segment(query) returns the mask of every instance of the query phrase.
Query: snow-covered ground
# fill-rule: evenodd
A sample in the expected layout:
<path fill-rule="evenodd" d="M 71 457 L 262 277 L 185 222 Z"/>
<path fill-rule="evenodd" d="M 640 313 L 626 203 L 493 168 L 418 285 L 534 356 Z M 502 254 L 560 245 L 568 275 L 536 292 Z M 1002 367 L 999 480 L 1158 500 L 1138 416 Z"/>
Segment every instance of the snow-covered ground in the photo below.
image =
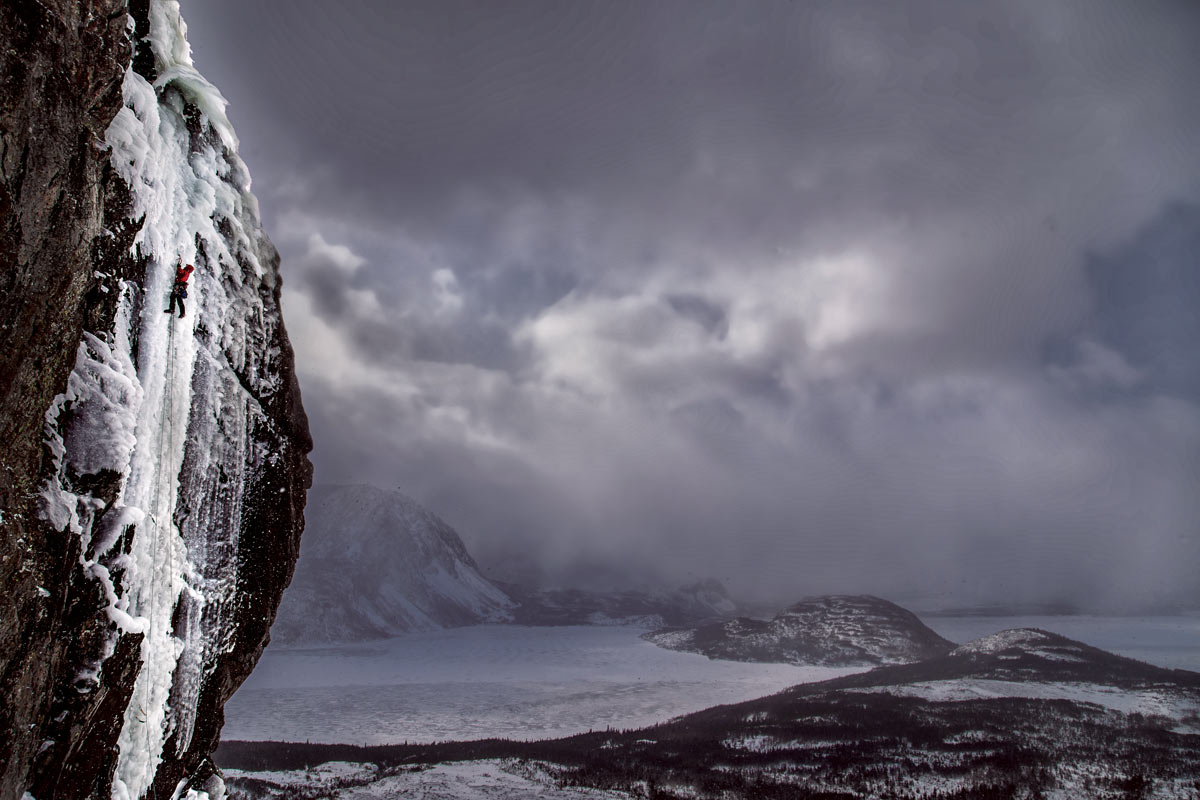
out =
<path fill-rule="evenodd" d="M 964 643 L 1005 629 L 1018 628 L 1038 628 L 1060 634 L 1110 652 L 1164 667 L 1200 671 L 1200 611 L 1168 616 L 1117 617 L 1084 615 L 994 616 L 961 616 L 921 613 L 921 620 L 939 634 L 958 643 Z"/>
<path fill-rule="evenodd" d="M 442 764 L 375 781 L 373 765 L 329 763 L 308 771 L 274 772 L 250 772 L 227 770 L 228 776 L 260 779 L 281 787 L 293 787 L 297 790 L 327 789 L 336 791 L 338 800 L 400 800 L 404 798 L 421 798 L 425 800 L 628 800 L 629 794 L 582 788 L 560 788 L 555 785 L 553 777 L 537 765 L 495 760 L 484 760 L 475 762 Z"/>
<path fill-rule="evenodd" d="M 1098 705 L 1127 714 L 1135 713 L 1151 716 L 1167 717 L 1179 721 L 1176 732 L 1192 734 L 1200 732 L 1200 705 L 1193 699 L 1168 690 L 1124 690 L 1100 684 L 1056 682 L 1044 683 L 1032 683 L 985 679 L 957 679 L 913 683 L 902 686 L 874 687 L 850 690 L 858 692 L 881 692 L 939 702 L 987 699 L 1003 697 L 1038 699 L 1059 699 Z"/>
<path fill-rule="evenodd" d="M 529 740 L 568 735 L 594 729 L 640 727 L 708 707 L 760 697 L 798 683 L 822 680 L 860 670 L 718 661 L 699 655 L 665 650 L 639 638 L 644 628 L 627 626 L 535 627 L 488 625 L 413 634 L 363 645 L 294 649 L 268 649 L 250 679 L 226 705 L 225 739 L 308 741 L 334 743 L 375 744 L 503 737 Z"/>

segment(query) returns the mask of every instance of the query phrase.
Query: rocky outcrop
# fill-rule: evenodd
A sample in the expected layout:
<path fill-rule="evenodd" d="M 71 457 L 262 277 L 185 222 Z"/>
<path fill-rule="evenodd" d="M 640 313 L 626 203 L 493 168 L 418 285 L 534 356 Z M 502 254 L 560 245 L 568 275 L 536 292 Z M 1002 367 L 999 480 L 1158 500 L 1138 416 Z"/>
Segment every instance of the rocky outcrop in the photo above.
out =
<path fill-rule="evenodd" d="M 182 785 L 216 787 L 208 757 L 220 736 L 221 707 L 256 663 L 298 551 L 311 447 L 279 306 L 278 256 L 260 229 L 255 202 L 218 94 L 191 66 L 177 4 L 164 0 L 65 2 L 58 0 L 13 0 L 0 7 L 0 347 L 0 578 L 8 593 L 0 630 L 0 799 L 171 796 Z M 177 257 L 197 266 L 185 320 L 161 313 Z"/>
<path fill-rule="evenodd" d="M 768 621 L 743 617 L 688 629 L 662 630 L 647 634 L 644 638 L 669 649 L 700 653 L 713 658 L 742 661 L 784 662 L 800 665 L 842 666 L 864 666 L 913 662 L 948 653 L 954 645 L 927 627 L 912 613 L 890 602 L 870 596 L 823 596 L 806 599 L 787 608 Z"/>

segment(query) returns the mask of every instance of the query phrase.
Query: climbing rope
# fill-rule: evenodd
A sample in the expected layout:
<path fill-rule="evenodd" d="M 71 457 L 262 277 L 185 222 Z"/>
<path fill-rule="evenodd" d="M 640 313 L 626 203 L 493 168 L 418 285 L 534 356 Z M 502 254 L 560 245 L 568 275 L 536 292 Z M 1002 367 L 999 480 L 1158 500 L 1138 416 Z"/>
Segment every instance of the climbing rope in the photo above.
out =
<path fill-rule="evenodd" d="M 172 604 L 174 600 L 173 586 L 176 570 L 173 512 L 169 494 L 173 491 L 174 455 L 179 442 L 174 430 L 175 408 L 174 404 L 176 345 L 174 338 L 174 313 L 165 322 L 167 326 L 165 354 L 166 363 L 163 367 L 163 398 L 161 408 L 164 414 L 159 423 L 156 472 L 147 515 L 152 525 L 152 538 L 149 543 L 151 573 L 142 585 L 150 592 L 148 618 L 150 626 L 143 646 L 156 648 L 160 645 L 153 640 L 160 624 L 166 627 L 160 633 L 169 638 L 173 609 L 164 609 L 164 603 Z M 152 736 L 165 734 L 167 719 L 162 720 L 163 729 L 154 733 L 150 729 L 150 710 L 158 705 L 153 698 L 154 683 L 143 682 L 134 719 L 143 727 L 143 753 L 149 750 Z M 145 311 L 158 319 L 157 310 L 147 305 Z M 154 775 L 149 775 L 150 789 L 154 793 Z M 160 576 L 159 566 L 165 561 L 165 576 Z M 166 586 L 158 585 L 164 579 Z M 170 614 L 164 619 L 164 611 Z M 158 511 L 165 512 L 161 518 Z M 165 546 L 165 560 L 162 550 Z"/>
<path fill-rule="evenodd" d="M 172 637 L 171 623 L 174 617 L 175 594 L 173 590 L 176 577 L 174 505 L 169 495 L 173 490 L 175 473 L 177 469 L 173 459 L 181 444 L 177 439 L 175 424 L 175 406 L 174 402 L 176 367 L 176 346 L 174 338 L 175 319 L 173 313 L 168 320 L 168 338 L 166 376 L 166 419 L 168 446 L 167 456 L 160 468 L 160 477 L 168 495 L 166 507 L 172 510 L 165 526 L 160 527 L 161 542 L 166 548 L 167 571 L 165 576 L 166 584 L 163 592 L 155 592 L 156 597 L 165 597 L 165 601 L 169 606 L 164 624 L 166 628 L 163 635 L 168 639 Z M 163 730 L 158 733 L 165 737 L 168 721 L 164 716 L 162 722 Z M 171 687 L 166 688 L 169 697 Z M 182 468 L 182 457 L 178 467 Z M 155 785 L 151 777 L 151 786 Z"/>

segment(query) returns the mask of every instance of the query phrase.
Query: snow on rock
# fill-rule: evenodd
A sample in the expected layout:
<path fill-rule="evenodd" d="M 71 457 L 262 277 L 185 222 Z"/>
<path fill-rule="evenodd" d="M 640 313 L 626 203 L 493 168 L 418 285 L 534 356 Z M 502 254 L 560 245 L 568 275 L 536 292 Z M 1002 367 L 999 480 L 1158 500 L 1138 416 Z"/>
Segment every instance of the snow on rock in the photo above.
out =
<path fill-rule="evenodd" d="M 215 744 L 220 706 L 253 666 L 294 558 L 304 491 L 309 481 L 308 438 L 279 307 L 278 257 L 260 227 L 257 204 L 219 93 L 192 65 L 183 22 L 175 0 L 151 0 L 135 29 L 153 56 L 153 67 L 127 70 L 122 88 L 124 104 L 105 132 L 114 171 L 129 186 L 132 216 L 143 220 L 127 258 L 141 268 L 140 280 L 123 280 L 112 330 L 85 333 L 67 389 L 46 412 L 45 438 L 56 470 L 41 492 L 41 516 L 60 531 L 68 530 L 82 539 L 81 566 L 106 597 L 111 641 L 100 660 L 80 667 L 83 686 L 103 680 L 104 665 L 121 634 L 141 635 L 136 675 L 120 726 L 112 797 L 135 800 L 174 786 L 183 776 L 183 762 L 202 763 Z M 163 313 L 179 263 L 195 264 L 183 318 Z"/>
<path fill-rule="evenodd" d="M 440 518 L 399 492 L 359 485 L 314 487 L 309 496 L 307 531 L 293 583 L 285 594 L 272 635 L 279 642 L 345 641 L 388 637 L 411 631 L 422 631 L 508 619 L 512 600 L 482 575 L 456 532 Z"/>
<path fill-rule="evenodd" d="M 1024 628 L 1005 630 L 980 638 L 958 647 L 951 651 L 951 655 L 967 655 L 998 654 L 1007 651 L 1017 651 L 1059 661 L 1086 661 L 1083 648 L 1059 635 L 1037 629 Z"/>

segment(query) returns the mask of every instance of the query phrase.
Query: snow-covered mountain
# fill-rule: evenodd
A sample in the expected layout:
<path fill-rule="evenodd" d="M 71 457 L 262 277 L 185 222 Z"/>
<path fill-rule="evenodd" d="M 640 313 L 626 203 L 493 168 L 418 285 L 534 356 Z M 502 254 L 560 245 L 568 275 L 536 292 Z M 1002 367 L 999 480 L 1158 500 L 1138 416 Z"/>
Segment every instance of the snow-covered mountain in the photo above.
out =
<path fill-rule="evenodd" d="M 178 2 L 170 0 L 71 2 L 0 3 L 0 78 L 4 87 L 0 115 L 0 436 L 6 445 L 0 480 L 0 576 L 7 607 L 0 628 L 0 799 L 205 797 L 222 789 L 209 757 L 218 739 L 223 704 L 254 667 L 298 552 L 311 445 L 280 309 L 279 256 L 262 229 L 255 197 L 219 92 L 194 68 Z M 164 313 L 178 264 L 193 264 L 184 317 Z"/>
<path fill-rule="evenodd" d="M 507 620 L 513 603 L 502 590 L 482 576 L 457 533 L 441 519 L 401 493 L 356 484 L 352 486 L 316 486 L 309 492 L 306 532 L 293 582 L 286 592 L 271 636 L 283 643 L 359 640 L 392 636 L 407 632 Z"/>
<path fill-rule="evenodd" d="M 781 662 L 802 665 L 839 666 L 872 665 L 913 662 L 948 652 L 954 645 L 927 627 L 912 613 L 891 602 L 870 596 L 824 596 L 805 599 L 785 609 L 768 621 L 743 617 L 687 629 L 661 630 L 647 634 L 644 638 L 666 648 L 699 653 L 715 658 L 745 661 Z"/>

